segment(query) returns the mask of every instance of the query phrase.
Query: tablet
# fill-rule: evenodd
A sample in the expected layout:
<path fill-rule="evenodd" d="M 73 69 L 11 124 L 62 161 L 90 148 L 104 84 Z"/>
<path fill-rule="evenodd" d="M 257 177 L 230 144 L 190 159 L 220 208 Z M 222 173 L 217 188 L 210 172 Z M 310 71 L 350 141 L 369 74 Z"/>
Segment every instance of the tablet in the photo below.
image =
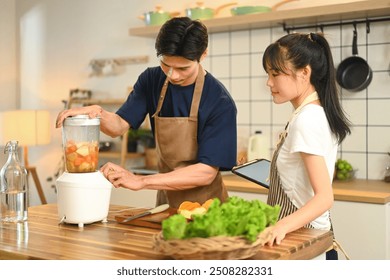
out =
<path fill-rule="evenodd" d="M 264 159 L 255 159 L 255 160 L 248 162 L 244 164 L 233 167 L 232 172 L 237 175 L 249 180 L 266 188 L 269 188 L 270 163 L 270 162 L 271 161 Z"/>

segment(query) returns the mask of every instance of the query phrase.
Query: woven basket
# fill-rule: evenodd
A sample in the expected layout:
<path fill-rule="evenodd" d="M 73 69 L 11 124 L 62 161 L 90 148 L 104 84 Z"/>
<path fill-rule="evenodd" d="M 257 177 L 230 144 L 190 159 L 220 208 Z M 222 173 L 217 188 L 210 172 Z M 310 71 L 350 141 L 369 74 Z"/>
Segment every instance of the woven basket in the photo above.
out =
<path fill-rule="evenodd" d="M 171 257 L 178 260 L 205 260 L 210 259 L 217 260 L 228 259 L 232 260 L 237 259 L 246 259 L 256 254 L 263 245 L 269 241 L 272 236 L 272 227 L 268 227 L 260 233 L 255 242 L 251 243 L 244 238 L 239 236 L 232 237 L 220 236 L 205 238 L 194 238 L 170 240 L 164 240 L 162 232 L 153 236 L 154 250 L 160 253 Z"/>

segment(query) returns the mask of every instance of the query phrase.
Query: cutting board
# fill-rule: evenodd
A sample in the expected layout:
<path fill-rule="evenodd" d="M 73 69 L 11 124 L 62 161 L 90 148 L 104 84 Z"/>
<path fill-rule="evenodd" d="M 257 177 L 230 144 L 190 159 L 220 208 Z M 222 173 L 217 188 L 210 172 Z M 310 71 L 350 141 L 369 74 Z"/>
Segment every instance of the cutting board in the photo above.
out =
<path fill-rule="evenodd" d="M 161 229 L 161 225 L 162 221 L 175 214 L 177 214 L 177 210 L 173 208 L 169 208 L 166 210 L 162 212 L 141 217 L 124 223 L 123 221 L 127 218 L 149 210 L 151 209 L 146 209 L 148 208 L 143 209 L 138 208 L 133 210 L 131 209 L 127 210 L 119 215 L 115 215 L 115 219 L 118 223 L 122 223 L 130 225 L 134 225 L 144 227 L 159 229 Z"/>

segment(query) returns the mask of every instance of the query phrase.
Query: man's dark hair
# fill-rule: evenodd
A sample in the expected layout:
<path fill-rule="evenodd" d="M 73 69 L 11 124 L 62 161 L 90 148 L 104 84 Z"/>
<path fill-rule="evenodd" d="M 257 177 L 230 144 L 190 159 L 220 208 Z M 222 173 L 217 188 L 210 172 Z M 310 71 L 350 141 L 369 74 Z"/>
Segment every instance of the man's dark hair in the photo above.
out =
<path fill-rule="evenodd" d="M 202 55 L 207 48 L 208 44 L 208 34 L 206 26 L 198 20 L 192 20 L 187 17 L 175 17 L 166 22 L 161 28 L 156 40 L 155 47 L 158 56 L 178 56 L 186 58 L 186 59 L 199 62 Z"/>

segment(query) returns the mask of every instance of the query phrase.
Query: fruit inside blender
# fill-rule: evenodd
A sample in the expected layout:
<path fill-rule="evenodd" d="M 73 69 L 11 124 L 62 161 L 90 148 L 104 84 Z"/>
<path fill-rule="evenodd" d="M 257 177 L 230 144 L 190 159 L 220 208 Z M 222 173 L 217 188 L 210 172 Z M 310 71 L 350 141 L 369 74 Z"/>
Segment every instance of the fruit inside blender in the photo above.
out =
<path fill-rule="evenodd" d="M 90 118 L 86 115 L 77 115 L 75 116 L 66 118 L 63 127 L 63 147 L 65 160 L 66 170 L 69 173 L 85 173 L 94 172 L 98 170 L 99 148 L 100 119 L 96 118 Z"/>
<path fill-rule="evenodd" d="M 65 145 L 66 170 L 71 173 L 76 173 L 93 172 L 97 170 L 98 162 L 99 144 L 97 141 L 85 142 L 76 142 L 73 140 L 68 140 Z"/>

